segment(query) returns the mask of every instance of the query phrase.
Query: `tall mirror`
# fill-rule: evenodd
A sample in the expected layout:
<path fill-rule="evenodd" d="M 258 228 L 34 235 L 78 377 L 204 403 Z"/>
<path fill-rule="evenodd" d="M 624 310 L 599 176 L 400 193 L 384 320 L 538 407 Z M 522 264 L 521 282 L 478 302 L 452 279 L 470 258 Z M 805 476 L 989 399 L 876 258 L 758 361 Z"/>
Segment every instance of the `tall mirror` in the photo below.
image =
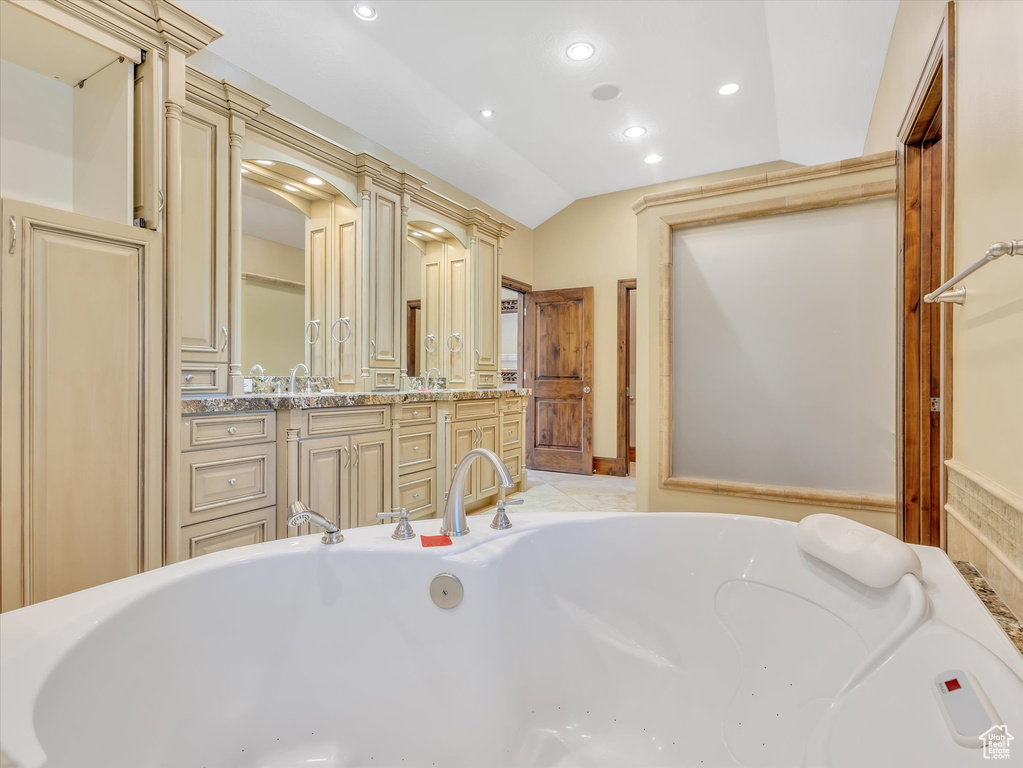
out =
<path fill-rule="evenodd" d="M 355 321 L 356 281 L 355 206 L 327 181 L 305 168 L 277 161 L 249 159 L 242 162 L 242 214 L 241 365 L 245 375 L 285 376 L 299 363 L 306 365 L 311 376 L 335 378 L 337 384 L 355 384 Z"/>

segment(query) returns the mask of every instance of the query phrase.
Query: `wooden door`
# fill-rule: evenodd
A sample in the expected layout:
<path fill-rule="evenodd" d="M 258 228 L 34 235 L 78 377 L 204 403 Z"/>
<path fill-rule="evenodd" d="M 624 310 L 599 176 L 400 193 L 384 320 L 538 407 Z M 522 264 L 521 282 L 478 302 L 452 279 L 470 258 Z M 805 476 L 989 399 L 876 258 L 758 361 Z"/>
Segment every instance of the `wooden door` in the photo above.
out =
<path fill-rule="evenodd" d="M 476 422 L 478 438 L 477 447 L 481 447 L 500 455 L 500 430 L 499 421 L 497 417 L 488 419 L 481 419 Z M 476 498 L 480 499 L 498 493 L 498 481 L 497 474 L 489 463 L 484 461 L 478 461 L 476 479 L 478 486 L 476 490 Z"/>
<path fill-rule="evenodd" d="M 183 113 L 181 123 L 182 188 L 181 219 L 181 260 L 178 285 L 179 303 L 177 320 L 181 336 L 183 363 L 228 364 L 228 189 L 229 167 L 227 118 L 189 102 Z M 218 378 L 216 389 L 226 392 L 226 368 L 225 375 Z"/>
<path fill-rule="evenodd" d="M 592 392 L 593 344 L 593 287 L 527 292 L 524 325 L 524 386 L 532 389 L 527 410 L 526 429 L 527 467 L 533 469 L 589 474 L 593 472 L 592 430 L 593 396 Z"/>
<path fill-rule="evenodd" d="M 476 420 L 468 422 L 456 422 L 452 424 L 452 441 L 453 451 L 452 476 L 458 465 L 469 451 L 476 447 L 478 433 Z M 465 485 L 464 497 L 467 504 L 476 500 L 476 485 L 474 476 L 470 475 Z M 473 467 L 472 472 L 478 472 L 478 467 Z"/>
<path fill-rule="evenodd" d="M 312 440 L 300 442 L 299 461 L 299 499 L 341 529 L 352 527 L 349 498 L 351 497 L 349 471 L 352 462 L 349 438 L 345 436 Z M 313 531 L 308 524 L 280 532 L 282 536 L 304 535 Z"/>
<path fill-rule="evenodd" d="M 124 577 L 162 564 L 163 430 L 163 263 L 160 236 L 152 231 L 6 200 L 2 201 L 3 243 L 0 253 L 0 422 L 3 426 L 0 448 L 0 609 L 9 610 Z"/>
<path fill-rule="evenodd" d="M 351 524 L 357 527 L 380 524 L 377 514 L 391 511 L 391 432 L 386 430 L 366 434 L 354 435 L 350 438 L 351 442 L 352 460 L 350 471 L 351 479 Z"/>
<path fill-rule="evenodd" d="M 476 235 L 476 257 L 473 266 L 473 278 L 475 286 L 473 350 L 472 363 L 475 371 L 490 372 L 496 374 L 488 377 L 477 377 L 477 385 L 481 387 L 498 387 L 499 347 L 500 288 L 500 272 L 497 242 L 483 235 Z"/>

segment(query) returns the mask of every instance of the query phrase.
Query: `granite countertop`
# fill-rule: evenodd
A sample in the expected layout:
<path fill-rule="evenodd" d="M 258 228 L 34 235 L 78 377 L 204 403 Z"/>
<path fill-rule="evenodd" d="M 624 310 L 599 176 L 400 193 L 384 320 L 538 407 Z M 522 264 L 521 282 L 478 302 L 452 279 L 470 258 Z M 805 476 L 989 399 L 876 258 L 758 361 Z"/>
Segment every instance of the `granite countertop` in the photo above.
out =
<path fill-rule="evenodd" d="M 214 413 L 287 409 L 331 408 L 400 403 L 492 399 L 504 397 L 524 397 L 529 395 L 530 389 L 494 389 L 490 390 L 451 390 L 384 392 L 338 392 L 331 394 L 251 394 L 235 396 L 187 396 L 182 398 L 181 407 L 183 414 Z"/>
<path fill-rule="evenodd" d="M 956 567 L 997 622 L 1002 628 L 1019 651 L 1023 655 L 1023 625 L 988 584 L 978 570 L 969 562 L 960 561 L 955 563 Z"/>

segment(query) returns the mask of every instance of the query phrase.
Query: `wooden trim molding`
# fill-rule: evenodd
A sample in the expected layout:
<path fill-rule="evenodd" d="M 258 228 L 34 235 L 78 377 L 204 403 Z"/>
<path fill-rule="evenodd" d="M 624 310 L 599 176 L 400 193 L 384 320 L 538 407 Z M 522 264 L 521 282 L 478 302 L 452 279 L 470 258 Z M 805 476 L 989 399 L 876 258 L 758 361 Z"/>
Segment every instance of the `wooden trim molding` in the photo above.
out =
<path fill-rule="evenodd" d="M 506 276 L 502 276 L 501 281 L 502 288 L 505 288 L 522 293 L 529 293 L 533 290 L 531 285 L 522 281 Z"/>
<path fill-rule="evenodd" d="M 894 167 L 897 153 L 890 151 L 882 153 L 827 163 L 748 176 L 705 185 L 690 187 L 645 195 L 631 206 L 637 214 L 649 207 L 665 205 L 691 200 L 822 178 L 887 167 Z"/>
<path fill-rule="evenodd" d="M 778 185 L 781 196 L 758 201 L 690 211 L 668 213 L 653 220 L 649 226 L 657 228 L 648 236 L 657 249 L 658 316 L 657 377 L 659 381 L 657 411 L 660 415 L 657 441 L 658 451 L 657 462 L 659 487 L 674 490 L 727 495 L 841 508 L 894 513 L 897 509 L 895 496 L 877 495 L 673 476 L 672 443 L 673 404 L 672 358 L 673 272 L 672 233 L 676 229 L 852 204 L 877 199 L 894 198 L 896 194 L 895 153 L 889 152 L 857 159 L 783 172 L 784 176 L 772 175 L 770 185 L 765 175 L 762 183 L 734 184 L 725 191 L 712 190 L 712 195 Z M 786 190 L 784 186 L 828 176 L 849 176 L 854 178 L 836 180 L 836 187 L 806 193 L 800 189 Z M 672 197 L 666 192 L 659 201 L 642 200 L 635 210 L 640 211 L 652 204 L 680 203 L 703 196 L 702 192 L 685 197 L 679 193 Z M 890 169 L 891 179 L 857 183 L 854 173 L 879 169 Z"/>
<path fill-rule="evenodd" d="M 637 278 L 619 280 L 617 284 L 617 459 L 620 475 L 628 475 L 630 458 L 629 433 L 629 344 L 630 340 L 629 315 L 629 302 L 628 291 L 637 289 Z"/>
<path fill-rule="evenodd" d="M 272 276 L 255 273 L 243 272 L 241 276 L 243 281 L 257 282 L 275 286 L 304 291 L 305 285 L 303 282 L 289 280 Z"/>

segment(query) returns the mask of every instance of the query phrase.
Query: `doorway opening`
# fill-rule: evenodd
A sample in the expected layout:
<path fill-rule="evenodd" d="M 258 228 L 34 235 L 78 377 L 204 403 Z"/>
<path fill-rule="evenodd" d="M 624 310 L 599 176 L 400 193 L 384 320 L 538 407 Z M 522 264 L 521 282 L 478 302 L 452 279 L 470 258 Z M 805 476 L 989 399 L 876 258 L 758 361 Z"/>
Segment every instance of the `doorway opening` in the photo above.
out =
<path fill-rule="evenodd" d="M 617 349 L 617 405 L 617 468 L 620 475 L 634 474 L 634 464 L 636 460 L 636 345 L 637 279 L 618 280 Z"/>
<path fill-rule="evenodd" d="M 954 5 L 950 3 L 899 133 L 899 201 L 900 239 L 897 322 L 901 351 L 898 357 L 897 484 L 900 533 L 906 542 L 944 547 L 944 460 L 951 454 L 951 305 L 925 303 L 923 297 L 951 276 L 954 269 L 953 248 L 953 77 Z"/>
<path fill-rule="evenodd" d="M 511 389 L 523 387 L 523 323 L 525 304 L 525 295 L 533 290 L 529 284 L 507 277 L 502 277 L 501 299 L 500 362 L 500 369 L 503 387 Z"/>
<path fill-rule="evenodd" d="M 421 375 L 421 365 L 416 353 L 422 344 L 421 331 L 422 326 L 421 319 L 422 299 L 409 299 L 407 303 L 406 349 L 407 361 L 407 368 L 406 373 L 408 377 L 416 377 Z"/>

